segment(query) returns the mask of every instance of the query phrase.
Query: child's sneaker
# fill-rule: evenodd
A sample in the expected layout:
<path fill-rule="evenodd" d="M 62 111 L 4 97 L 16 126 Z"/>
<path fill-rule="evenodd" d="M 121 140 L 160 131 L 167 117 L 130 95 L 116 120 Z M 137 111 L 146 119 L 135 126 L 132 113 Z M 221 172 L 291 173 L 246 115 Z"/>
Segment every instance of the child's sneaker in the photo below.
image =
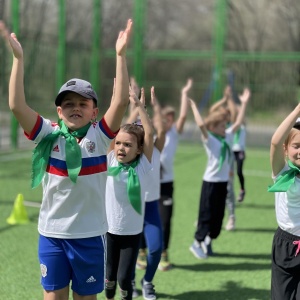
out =
<path fill-rule="evenodd" d="M 238 201 L 239 202 L 243 202 L 245 195 L 245 190 L 241 190 L 239 194 Z"/>
<path fill-rule="evenodd" d="M 207 248 L 204 242 L 199 242 L 195 240 L 189 249 L 194 255 L 196 258 L 201 259 L 206 259 L 207 257 Z"/>
<path fill-rule="evenodd" d="M 204 241 L 206 248 L 206 252 L 207 256 L 213 256 L 214 254 L 212 248 L 212 238 L 211 240 L 210 236 L 206 236 L 204 240 Z"/>
<path fill-rule="evenodd" d="M 136 269 L 143 270 L 145 270 L 147 266 L 147 254 L 145 249 L 140 249 L 139 252 L 136 264 Z"/>
<path fill-rule="evenodd" d="M 172 264 L 169 262 L 168 255 L 166 251 L 163 251 L 161 255 L 161 259 L 159 263 L 158 268 L 161 271 L 167 271 L 171 269 L 172 268 Z"/>
<path fill-rule="evenodd" d="M 229 218 L 225 228 L 227 231 L 231 231 L 235 230 L 235 216 L 229 216 Z"/>
<path fill-rule="evenodd" d="M 131 282 L 133 291 L 132 294 L 132 298 L 136 298 L 140 295 L 139 294 L 136 288 L 135 281 L 136 280 L 132 280 Z"/>
<path fill-rule="evenodd" d="M 142 287 L 142 291 L 143 297 L 145 300 L 155 300 L 157 299 L 155 291 L 154 286 L 151 282 L 145 282 L 143 278 L 142 277 L 141 283 Z"/>

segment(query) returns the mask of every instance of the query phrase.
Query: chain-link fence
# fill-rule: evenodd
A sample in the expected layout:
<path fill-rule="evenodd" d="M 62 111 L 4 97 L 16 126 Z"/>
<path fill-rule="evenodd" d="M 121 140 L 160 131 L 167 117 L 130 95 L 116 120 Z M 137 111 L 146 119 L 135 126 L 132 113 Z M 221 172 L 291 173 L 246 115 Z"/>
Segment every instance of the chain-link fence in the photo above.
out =
<path fill-rule="evenodd" d="M 159 101 L 163 104 L 179 105 L 180 90 L 188 77 L 194 78 L 194 85 L 190 96 L 206 107 L 214 101 L 213 96 L 216 83 L 232 84 L 237 93 L 242 91 L 244 86 L 249 86 L 253 92 L 248 114 L 261 114 L 264 121 L 265 115 L 289 110 L 294 106 L 298 95 L 300 55 L 296 52 L 300 46 L 300 28 L 296 12 L 300 12 L 300 2 L 296 1 L 238 0 L 227 1 L 226 18 L 224 23 L 225 37 L 221 55 L 222 59 L 222 69 L 216 75 L 216 36 L 218 36 L 217 12 L 219 0 L 185 0 L 123 0 L 81 1 L 77 0 L 57 1 L 45 0 L 19 1 L 19 38 L 24 49 L 25 65 L 25 93 L 28 104 L 41 114 L 55 118 L 56 113 L 54 99 L 58 89 L 57 82 L 59 35 L 59 14 L 61 2 L 65 5 L 66 30 L 65 51 L 65 68 L 64 81 L 77 76 L 91 81 L 91 68 L 97 68 L 99 75 L 97 90 L 100 100 L 100 114 L 104 112 L 109 105 L 115 73 L 115 43 L 118 33 L 125 25 L 128 18 L 136 18 L 140 13 L 143 18 L 137 40 L 137 30 L 135 26 L 128 54 L 128 71 L 133 77 L 136 61 L 135 44 L 140 41 L 143 51 L 139 67 L 143 69 L 141 82 L 149 95 L 150 87 L 154 84 Z M 11 65 L 11 55 L 5 43 L 0 41 L 0 113 L 8 113 L 8 83 Z M 99 31 L 99 65 L 91 65 L 91 55 L 93 40 L 93 21 L 95 8 L 100 13 Z M 12 0 L 0 0 L 0 16 L 11 30 L 13 24 Z M 1 128 L 9 127 L 10 117 L 0 117 Z M 137 12 L 137 6 L 144 2 L 143 12 Z"/>

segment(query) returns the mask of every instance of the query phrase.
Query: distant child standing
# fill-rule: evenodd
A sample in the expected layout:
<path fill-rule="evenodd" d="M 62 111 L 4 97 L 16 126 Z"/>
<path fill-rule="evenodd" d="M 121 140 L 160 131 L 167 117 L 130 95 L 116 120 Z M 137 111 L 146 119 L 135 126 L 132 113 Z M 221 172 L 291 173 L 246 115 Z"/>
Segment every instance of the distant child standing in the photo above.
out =
<path fill-rule="evenodd" d="M 100 122 L 94 122 L 98 113 L 97 103 L 98 98 L 90 83 L 84 80 L 75 78 L 68 81 L 61 88 L 55 100 L 59 119 L 58 123 L 54 123 L 42 117 L 34 111 L 26 104 L 23 81 L 24 74 L 23 53 L 22 47 L 14 33 L 4 35 L 10 44 L 13 55 L 13 63 L 9 86 L 9 106 L 29 139 L 37 143 L 33 156 L 33 169 L 32 188 L 37 187 L 41 181 L 43 185 L 43 198 L 38 221 L 39 241 L 39 257 L 41 273 L 41 283 L 44 289 L 44 300 L 69 299 L 69 285 L 72 280 L 73 299 L 80 300 L 96 300 L 97 296 L 104 289 L 104 271 L 105 249 L 103 238 L 108 229 L 105 211 L 106 157 L 106 152 L 120 125 L 128 103 L 128 76 L 126 64 L 126 49 L 133 22 L 129 19 L 126 29 L 119 34 L 116 44 L 116 81 L 114 102 L 110 106 Z M 5 25 L 1 23 L 1 32 L 5 32 Z"/>
<path fill-rule="evenodd" d="M 105 287 L 106 299 L 114 299 L 118 282 L 120 287 L 121 299 L 132 300 L 132 286 L 131 282 L 134 271 L 140 243 L 141 233 L 143 229 L 145 204 L 144 199 L 145 192 L 152 180 L 152 176 L 153 132 L 151 121 L 144 107 L 135 94 L 131 90 L 130 95 L 130 99 L 138 109 L 142 125 L 136 124 L 123 124 L 112 145 L 114 149 L 107 154 L 108 174 L 106 189 L 106 207 L 108 223 L 107 244 L 107 253 L 106 276 Z M 144 97 L 143 91 L 141 96 Z"/>
<path fill-rule="evenodd" d="M 227 119 L 227 115 L 222 112 L 217 111 L 210 113 L 204 122 L 194 101 L 190 101 L 191 106 L 196 122 L 200 129 L 202 139 L 208 158 L 207 164 L 203 178 L 200 200 L 197 229 L 194 236 L 195 240 L 190 249 L 196 258 L 207 258 L 207 255 L 213 255 L 212 246 L 212 239 L 216 239 L 219 235 L 221 231 L 227 193 L 227 184 L 229 179 L 229 175 L 231 163 L 231 147 L 234 133 L 239 127 L 244 117 L 247 104 L 250 97 L 250 91 L 246 88 L 240 98 L 241 104 L 241 108 L 235 123 L 226 129 Z"/>
<path fill-rule="evenodd" d="M 298 118 L 300 117 L 300 103 L 295 108 L 284 120 L 276 130 L 271 139 L 270 155 L 270 159 L 272 170 L 272 176 L 275 183 L 267 189 L 270 192 L 275 192 L 275 209 L 278 228 L 274 235 L 272 249 L 271 300 L 281 300 L 300 299 L 300 292 L 299 288 L 300 282 L 300 257 L 299 253 L 300 247 L 300 203 L 299 199 L 300 191 L 300 123 Z"/>
<path fill-rule="evenodd" d="M 159 204 L 163 230 L 163 250 L 158 270 L 165 271 L 169 270 L 172 266 L 169 260 L 168 251 L 171 234 L 171 223 L 173 212 L 174 203 L 173 199 L 174 189 L 174 160 L 177 148 L 179 136 L 182 133 L 186 119 L 188 109 L 189 105 L 188 100 L 188 95 L 193 83 L 192 79 L 188 79 L 186 84 L 181 91 L 181 105 L 178 119 L 175 122 L 175 108 L 170 106 L 162 107 L 162 113 L 165 121 L 166 131 L 166 137 L 164 147 L 161 153 L 161 195 Z"/>

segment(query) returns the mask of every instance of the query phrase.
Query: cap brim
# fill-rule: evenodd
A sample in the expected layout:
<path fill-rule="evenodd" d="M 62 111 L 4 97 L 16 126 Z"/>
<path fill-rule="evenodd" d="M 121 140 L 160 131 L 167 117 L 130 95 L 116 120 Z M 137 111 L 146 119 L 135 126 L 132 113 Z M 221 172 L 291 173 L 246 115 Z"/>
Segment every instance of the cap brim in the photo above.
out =
<path fill-rule="evenodd" d="M 67 93 L 72 92 L 78 94 L 87 99 L 92 99 L 97 106 L 97 99 L 96 99 L 85 93 L 80 92 L 76 92 L 72 90 L 68 90 L 67 92 L 66 90 L 58 94 L 55 100 L 55 104 L 56 106 L 60 106 L 62 101 L 64 97 Z"/>

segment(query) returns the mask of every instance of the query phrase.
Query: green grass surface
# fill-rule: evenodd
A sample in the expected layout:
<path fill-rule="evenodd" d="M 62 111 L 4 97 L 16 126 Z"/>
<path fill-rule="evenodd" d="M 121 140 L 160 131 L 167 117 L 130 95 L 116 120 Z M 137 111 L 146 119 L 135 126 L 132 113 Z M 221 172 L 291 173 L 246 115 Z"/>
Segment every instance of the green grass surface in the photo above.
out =
<path fill-rule="evenodd" d="M 154 280 L 155 288 L 159 299 L 190 300 L 266 300 L 270 299 L 270 263 L 272 236 L 276 228 L 274 205 L 274 195 L 266 192 L 268 186 L 271 182 L 268 150 L 248 149 L 245 163 L 246 195 L 244 202 L 236 205 L 236 229 L 233 233 L 223 230 L 218 238 L 213 243 L 213 248 L 217 255 L 206 260 L 198 260 L 189 252 L 189 247 L 193 241 L 194 229 L 194 223 L 197 217 L 200 190 L 203 172 L 206 164 L 206 156 L 200 143 L 190 144 L 180 143 L 176 156 L 175 169 L 175 204 L 169 258 L 175 267 L 167 272 L 157 271 Z M 23 193 L 25 201 L 34 201 L 39 202 L 41 198 L 41 188 L 30 190 L 30 151 L 19 151 L 12 155 L 0 154 L 0 280 L 0 299 L 11 300 L 29 300 L 42 299 L 42 288 L 39 282 L 40 277 L 37 253 L 37 242 L 38 238 L 37 227 L 38 208 L 25 207 L 30 219 L 30 223 L 26 225 L 8 225 L 6 221 L 12 210 L 14 201 L 18 193 Z M 140 292 L 140 280 L 143 275 L 143 271 L 137 270 L 136 275 L 137 286 Z M 101 300 L 105 299 L 103 292 L 97 297 Z M 234 188 L 238 191 L 237 177 Z M 227 211 L 223 224 L 227 223 Z"/>

